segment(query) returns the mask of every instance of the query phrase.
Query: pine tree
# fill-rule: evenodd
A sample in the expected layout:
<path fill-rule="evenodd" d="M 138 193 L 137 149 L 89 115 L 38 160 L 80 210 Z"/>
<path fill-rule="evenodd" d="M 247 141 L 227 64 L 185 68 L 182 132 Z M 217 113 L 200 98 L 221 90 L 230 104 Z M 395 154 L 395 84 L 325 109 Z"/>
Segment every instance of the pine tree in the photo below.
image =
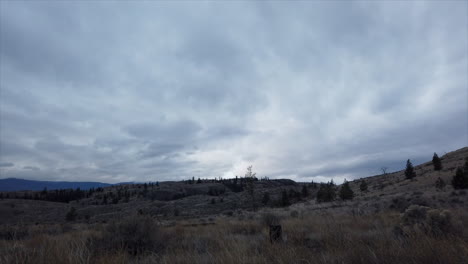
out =
<path fill-rule="evenodd" d="M 465 163 L 464 169 L 458 167 L 455 175 L 452 180 L 452 184 L 455 189 L 467 189 L 468 187 L 468 158 L 467 161 Z"/>
<path fill-rule="evenodd" d="M 283 190 L 282 193 L 282 197 L 281 204 L 282 206 L 286 206 L 290 205 L 289 198 L 286 190 Z"/>
<path fill-rule="evenodd" d="M 442 164 L 440 159 L 436 153 L 434 153 L 432 161 L 434 168 L 435 171 L 438 171 L 442 169 Z"/>
<path fill-rule="evenodd" d="M 73 207 L 72 206 L 70 210 L 66 215 L 66 220 L 69 221 L 73 221 L 75 220 L 77 216 L 76 209 Z"/>
<path fill-rule="evenodd" d="M 409 158 L 407 161 L 405 173 L 405 175 L 407 179 L 414 179 L 412 178 L 416 177 L 416 172 L 415 174 L 413 166 L 410 160 Z"/>
<path fill-rule="evenodd" d="M 348 182 L 345 180 L 340 190 L 340 192 L 339 194 L 341 199 L 344 200 L 349 200 L 353 199 L 354 195 L 354 193 L 350 187 Z"/>
<path fill-rule="evenodd" d="M 304 197 L 308 197 L 309 194 L 308 189 L 306 185 L 303 185 L 301 192 L 303 197 L 306 198 Z"/>
<path fill-rule="evenodd" d="M 41 196 L 46 196 L 47 194 L 47 187 L 43 187 L 45 188 L 41 191 Z"/>
<path fill-rule="evenodd" d="M 316 189 L 317 187 L 317 183 L 316 183 L 312 180 L 310 184 L 310 186 L 312 189 Z"/>
<path fill-rule="evenodd" d="M 268 192 L 265 192 L 262 199 L 262 204 L 267 205 L 270 200 L 270 196 Z"/>
<path fill-rule="evenodd" d="M 318 203 L 323 202 L 327 201 L 326 200 L 326 184 L 321 183 L 318 192 L 317 190 L 316 199 Z"/>
<path fill-rule="evenodd" d="M 325 184 L 320 184 L 320 187 L 317 193 L 317 197 L 316 198 L 317 202 L 326 202 L 333 201 L 336 197 L 336 189 L 333 180 Z"/>
<path fill-rule="evenodd" d="M 367 192 L 368 190 L 368 185 L 366 181 L 364 180 L 362 180 L 360 186 L 361 193 L 362 192 Z"/>

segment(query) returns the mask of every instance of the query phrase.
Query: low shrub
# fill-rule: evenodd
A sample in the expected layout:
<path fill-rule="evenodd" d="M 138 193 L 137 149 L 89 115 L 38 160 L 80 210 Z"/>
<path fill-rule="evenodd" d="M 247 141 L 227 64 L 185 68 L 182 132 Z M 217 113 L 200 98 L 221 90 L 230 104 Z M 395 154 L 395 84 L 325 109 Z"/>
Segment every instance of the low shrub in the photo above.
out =
<path fill-rule="evenodd" d="M 294 218 L 298 218 L 299 216 L 299 212 L 295 210 L 293 210 L 292 212 L 291 210 L 290 216 Z"/>
<path fill-rule="evenodd" d="M 416 205 L 412 205 L 402 214 L 399 225 L 395 229 L 399 234 L 408 235 L 413 233 L 422 232 L 426 234 L 438 237 L 442 236 L 451 235 L 455 234 L 457 229 L 453 223 L 451 213 L 447 210 L 432 209 L 428 207 Z"/>
<path fill-rule="evenodd" d="M 149 217 L 138 215 L 121 220 L 120 222 L 113 222 L 108 225 L 103 232 L 102 237 L 97 241 L 98 247 L 108 251 L 114 252 L 123 250 L 132 255 L 135 255 L 147 252 L 156 252 L 163 249 L 165 243 L 162 234 L 154 221 Z"/>
<path fill-rule="evenodd" d="M 409 202 L 404 198 L 406 197 L 401 196 L 399 197 L 395 197 L 397 198 L 392 199 L 392 202 L 390 206 L 390 209 L 394 209 L 400 212 L 404 212 L 408 207 L 409 206 Z"/>
<path fill-rule="evenodd" d="M 427 212 L 426 221 L 427 231 L 431 233 L 436 236 L 440 236 L 448 234 L 453 233 L 454 230 L 454 226 L 452 222 L 452 217 L 451 213 L 447 210 L 443 210 L 433 209 Z"/>
<path fill-rule="evenodd" d="M 267 227 L 268 227 L 272 225 L 279 225 L 280 223 L 280 218 L 276 215 L 272 213 L 263 213 L 261 217 L 261 224 Z"/>

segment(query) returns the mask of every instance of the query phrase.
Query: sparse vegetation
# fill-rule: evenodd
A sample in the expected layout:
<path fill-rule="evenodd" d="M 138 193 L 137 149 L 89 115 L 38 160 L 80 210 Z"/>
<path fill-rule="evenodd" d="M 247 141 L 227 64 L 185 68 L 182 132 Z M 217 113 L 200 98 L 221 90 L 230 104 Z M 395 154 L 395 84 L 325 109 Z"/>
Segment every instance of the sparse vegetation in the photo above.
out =
<path fill-rule="evenodd" d="M 446 187 L 448 191 L 441 191 L 445 182 L 464 177 L 463 164 L 468 148 L 460 155 L 445 155 L 442 159 L 446 168 L 440 171 L 433 171 L 431 162 L 413 168 L 421 177 L 413 181 L 405 181 L 405 170 L 345 183 L 337 187 L 332 181 L 327 183 L 298 183 L 288 180 L 270 180 L 252 181 L 258 201 L 258 211 L 251 211 L 251 197 L 245 177 L 229 179 L 201 179 L 198 185 L 195 178 L 181 182 L 161 182 L 158 186 L 152 183 L 107 187 L 100 191 L 86 192 L 80 200 L 70 200 L 69 204 L 33 199 L 56 191 L 18 192 L 3 193 L 0 203 L 0 249 L 0 263 L 450 263 L 462 263 L 468 256 L 468 215 L 466 208 L 468 197 L 465 190 Z M 333 202 L 338 194 L 344 200 L 346 191 L 361 189 L 350 203 Z M 281 238 L 275 243 L 271 243 L 270 226 L 281 226 Z M 317 203 L 311 198 L 317 196 Z"/>
<path fill-rule="evenodd" d="M 468 241 L 462 232 L 452 232 L 457 230 L 454 219 L 459 220 L 462 215 L 428 209 L 423 212 L 416 212 L 413 216 L 407 211 L 401 219 L 398 214 L 381 213 L 361 216 L 347 217 L 337 214 L 318 215 L 310 214 L 303 218 L 287 217 L 280 222 L 285 239 L 280 243 L 271 244 L 269 237 L 267 226 L 279 224 L 279 218 L 273 214 L 263 214 L 260 221 L 218 219 L 214 225 L 187 225 L 180 223 L 173 226 L 160 226 L 147 217 L 130 217 L 117 222 L 104 225 L 101 230 L 93 228 L 50 235 L 38 233 L 8 242 L 2 242 L 1 263 L 173 263 L 303 263 L 306 259 L 313 263 L 462 263 L 468 256 Z M 404 227 L 405 233 L 398 228 L 392 229 L 393 226 Z M 405 218 L 411 218 L 406 225 L 402 224 Z"/>

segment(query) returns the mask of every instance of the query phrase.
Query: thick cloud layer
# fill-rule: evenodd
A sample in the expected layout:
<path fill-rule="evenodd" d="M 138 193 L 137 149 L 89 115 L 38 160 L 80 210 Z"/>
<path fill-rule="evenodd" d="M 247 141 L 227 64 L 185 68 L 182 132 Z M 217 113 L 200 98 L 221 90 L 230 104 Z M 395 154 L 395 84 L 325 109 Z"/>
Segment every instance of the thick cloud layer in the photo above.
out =
<path fill-rule="evenodd" d="M 288 2 L 182 2 L 178 3 L 160 2 L 25 2 L 1 1 L 0 6 L 0 176 L 47 180 L 90 180 L 103 182 L 173 180 L 195 177 L 229 177 L 243 174 L 250 163 L 259 176 L 321 181 L 351 179 L 377 174 L 383 166 L 393 170 L 402 169 L 408 157 L 416 163 L 429 160 L 434 152 L 443 153 L 468 145 L 467 93 L 468 79 L 467 3 L 463 2 Z"/>

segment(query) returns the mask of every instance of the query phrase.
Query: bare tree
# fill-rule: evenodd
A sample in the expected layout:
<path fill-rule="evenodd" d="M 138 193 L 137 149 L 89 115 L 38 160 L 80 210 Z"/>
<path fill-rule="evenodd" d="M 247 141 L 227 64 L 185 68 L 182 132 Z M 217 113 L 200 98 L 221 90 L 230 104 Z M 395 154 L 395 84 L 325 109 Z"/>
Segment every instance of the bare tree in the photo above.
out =
<path fill-rule="evenodd" d="M 388 174 L 387 173 L 388 167 L 381 167 L 381 170 L 384 175 Z"/>
<path fill-rule="evenodd" d="M 256 173 L 253 173 L 252 170 L 252 165 L 250 165 L 247 169 L 247 171 L 245 175 L 245 178 L 247 182 L 246 188 L 248 192 L 251 197 L 252 201 L 252 208 L 255 212 L 255 188 L 254 183 L 256 179 Z"/>

